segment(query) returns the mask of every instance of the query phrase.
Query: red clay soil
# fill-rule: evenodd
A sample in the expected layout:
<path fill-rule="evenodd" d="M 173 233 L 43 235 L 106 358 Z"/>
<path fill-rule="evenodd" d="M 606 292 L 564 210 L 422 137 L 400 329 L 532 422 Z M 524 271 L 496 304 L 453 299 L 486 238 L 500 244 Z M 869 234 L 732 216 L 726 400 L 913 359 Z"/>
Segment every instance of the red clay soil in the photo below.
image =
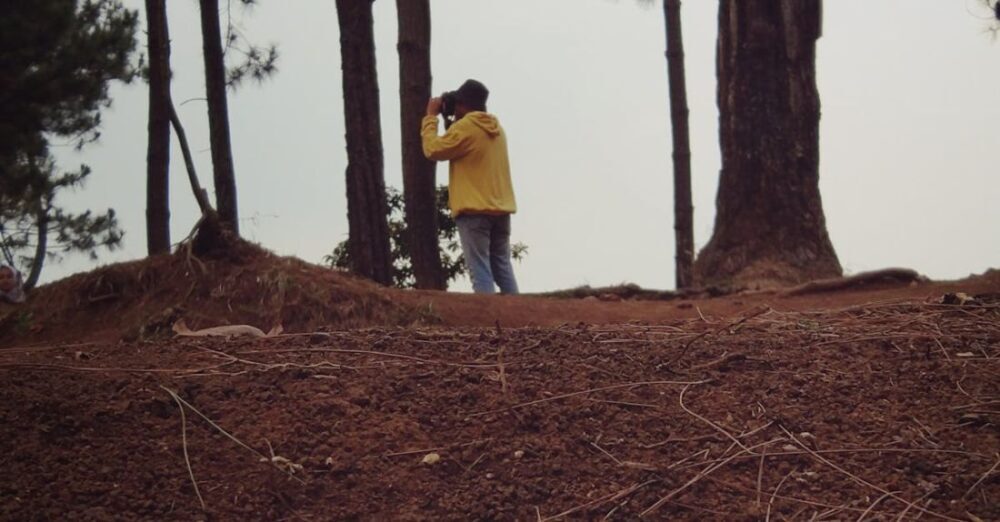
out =
<path fill-rule="evenodd" d="M 310 331 L 323 327 L 347 328 L 377 325 L 411 324 L 421 319 L 411 307 L 399 303 L 395 290 L 379 286 L 354 275 L 306 263 L 296 258 L 276 256 L 258 247 L 242 243 L 243 255 L 237 260 L 190 257 L 183 248 L 177 253 L 103 267 L 91 272 L 78 274 L 34 290 L 25 306 L 13 307 L 0 304 L 0 346 L 13 343 L 95 340 L 139 340 L 172 337 L 171 326 L 180 318 L 193 328 L 226 324 L 258 324 L 266 331 L 279 323 L 288 331 Z"/>
<path fill-rule="evenodd" d="M 0 310 L 0 382 L 0 520 L 535 520 L 541 519 L 790 520 L 1000 520 L 1000 278 L 995 272 L 965 281 L 784 298 L 762 294 L 690 301 L 622 302 L 455 296 L 371 288 L 355 279 L 274 256 L 236 267 L 208 264 L 185 277 L 173 257 L 156 270 L 145 264 L 104 269 L 123 276 L 101 293 L 93 273 L 42 288 L 25 308 Z M 260 339 L 173 338 L 151 318 L 165 305 L 195 328 L 239 321 L 266 327 L 280 320 L 292 334 Z M 318 301 L 339 296 L 337 307 L 364 300 L 355 310 L 330 312 Z M 956 290 L 980 296 L 973 300 L 940 298 Z"/>
<path fill-rule="evenodd" d="M 458 326 L 493 326 L 498 320 L 502 325 L 519 326 L 557 326 L 568 323 L 613 324 L 634 321 L 655 322 L 706 317 L 732 317 L 760 306 L 767 306 L 779 311 L 829 310 L 870 303 L 935 300 L 948 293 L 962 292 L 970 295 L 1000 292 L 1000 270 L 991 270 L 984 274 L 958 281 L 899 284 L 876 284 L 843 290 L 784 297 L 775 292 L 752 292 L 713 298 L 667 300 L 663 301 L 631 300 L 550 299 L 531 296 L 496 296 L 484 297 L 471 294 L 443 294 L 439 292 L 416 291 L 401 294 L 401 301 L 416 307 L 424 317 L 436 317 L 442 324 Z"/>
<path fill-rule="evenodd" d="M 193 329 L 230 324 L 249 324 L 266 331 L 279 324 L 288 332 L 311 332 L 319 329 L 426 325 L 457 326 L 557 326 L 568 323 L 613 324 L 633 321 L 655 322 L 703 317 L 730 317 L 764 304 L 780 311 L 832 309 L 872 302 L 937 299 L 945 293 L 962 292 L 969 294 L 1000 292 L 1000 269 L 960 281 L 901 284 L 876 284 L 832 292 L 783 297 L 776 293 L 755 292 L 710 298 L 657 301 L 639 300 L 557 299 L 534 296 L 482 296 L 431 291 L 400 290 L 383 287 L 351 274 L 303 262 L 296 258 L 276 256 L 254 245 L 242 243 L 240 260 L 201 259 L 189 256 L 183 249 L 174 254 L 107 266 L 38 288 L 25 306 L 13 307 L 0 303 L 0 346 L 40 342 L 125 341 L 164 339 L 172 336 L 171 326 L 181 318 Z"/>

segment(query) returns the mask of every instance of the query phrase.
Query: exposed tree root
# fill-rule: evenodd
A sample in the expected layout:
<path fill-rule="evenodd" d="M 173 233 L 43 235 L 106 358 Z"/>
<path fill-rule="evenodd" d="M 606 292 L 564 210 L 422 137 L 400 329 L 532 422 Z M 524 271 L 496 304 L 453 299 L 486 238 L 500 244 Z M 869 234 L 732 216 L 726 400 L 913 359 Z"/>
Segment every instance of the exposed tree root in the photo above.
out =
<path fill-rule="evenodd" d="M 918 282 L 928 281 L 926 277 L 922 276 L 914 270 L 902 268 L 886 268 L 845 277 L 815 280 L 781 291 L 779 296 L 793 296 L 842 290 L 861 287 L 872 283 L 889 282 L 903 285 Z"/>

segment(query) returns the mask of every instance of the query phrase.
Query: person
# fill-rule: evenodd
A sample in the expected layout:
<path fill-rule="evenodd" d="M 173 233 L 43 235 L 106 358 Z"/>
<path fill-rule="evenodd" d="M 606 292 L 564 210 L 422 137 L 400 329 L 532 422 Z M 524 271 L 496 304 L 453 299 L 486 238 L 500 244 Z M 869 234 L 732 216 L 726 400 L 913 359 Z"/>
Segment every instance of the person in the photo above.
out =
<path fill-rule="evenodd" d="M 23 284 L 20 272 L 10 266 L 0 263 L 0 301 L 4 301 L 10 303 L 22 303 L 25 299 L 23 288 Z"/>
<path fill-rule="evenodd" d="M 449 161 L 449 208 L 456 222 L 463 253 L 470 272 L 474 293 L 495 294 L 494 281 L 502 294 L 518 294 L 518 288 L 511 263 L 510 235 L 511 231 L 511 215 L 517 211 L 510 172 L 506 135 L 496 116 L 487 112 L 486 103 L 489 93 L 488 89 L 480 82 L 470 79 L 457 90 L 429 100 L 421 129 L 423 152 L 428 159 L 436 161 Z M 445 101 L 449 104 L 444 107 L 446 113 L 454 112 L 454 122 L 442 135 L 438 135 L 438 119 Z"/>

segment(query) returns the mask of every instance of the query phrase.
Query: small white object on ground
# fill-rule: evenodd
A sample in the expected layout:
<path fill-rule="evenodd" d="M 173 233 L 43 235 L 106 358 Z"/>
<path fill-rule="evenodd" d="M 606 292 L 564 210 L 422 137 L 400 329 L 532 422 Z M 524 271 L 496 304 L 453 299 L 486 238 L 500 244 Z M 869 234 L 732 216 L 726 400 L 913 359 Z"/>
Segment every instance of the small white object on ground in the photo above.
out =
<path fill-rule="evenodd" d="M 422 460 L 422 464 L 432 465 L 440 461 L 441 457 L 438 453 L 433 453 L 433 452 L 425 455 Z"/>

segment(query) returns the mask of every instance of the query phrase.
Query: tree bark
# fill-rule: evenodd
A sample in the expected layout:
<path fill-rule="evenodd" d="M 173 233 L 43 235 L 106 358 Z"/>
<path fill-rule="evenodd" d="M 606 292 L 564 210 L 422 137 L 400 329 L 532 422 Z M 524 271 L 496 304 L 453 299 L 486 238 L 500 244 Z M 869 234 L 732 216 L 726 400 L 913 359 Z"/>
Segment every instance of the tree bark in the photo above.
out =
<path fill-rule="evenodd" d="M 346 171 L 349 231 L 348 248 L 354 271 L 384 285 L 392 284 L 391 258 L 389 245 L 388 216 L 383 167 L 383 149 L 381 137 L 379 97 L 373 29 L 372 0 L 336 0 L 340 37 L 348 165 Z"/>
<path fill-rule="evenodd" d="M 681 0 L 664 0 L 664 11 L 666 30 L 669 89 L 673 147 L 674 216 L 675 242 L 675 280 L 676 288 L 683 289 L 693 285 L 694 238 L 693 227 L 693 209 L 691 189 L 691 159 L 688 118 L 689 114 L 687 102 L 684 55 L 680 13 L 681 7 Z"/>
<path fill-rule="evenodd" d="M 23 289 L 28 292 L 35 287 L 39 279 L 46 258 L 47 248 L 50 203 L 43 197 L 38 207 L 36 225 L 37 235 L 36 250 L 27 279 L 23 282 Z"/>
<path fill-rule="evenodd" d="M 170 147 L 170 45 L 165 0 L 146 0 L 147 32 L 147 46 L 149 57 L 149 100 L 147 164 L 147 203 L 146 207 L 147 249 L 149 255 L 170 253 L 169 177 Z"/>
<path fill-rule="evenodd" d="M 420 123 L 425 113 L 426 104 L 431 95 L 432 79 L 430 61 L 431 24 L 429 0 L 397 0 L 398 24 L 398 43 L 400 86 L 402 145 L 402 167 L 404 191 L 404 207 L 412 265 L 417 289 L 447 289 L 439 248 L 437 215 L 435 201 L 436 194 L 435 163 L 427 159 L 423 153 L 420 132 Z"/>
<path fill-rule="evenodd" d="M 200 0 L 201 25 L 203 41 L 203 48 L 211 150 L 216 198 L 216 207 L 222 224 L 235 234 L 239 235 L 236 185 L 230 135 L 226 86 L 226 74 L 219 16 L 219 0 Z"/>
<path fill-rule="evenodd" d="M 714 234 L 696 261 L 696 271 L 703 284 L 761 287 L 800 283 L 810 279 L 840 276 L 843 272 L 828 235 L 819 190 L 819 131 L 820 103 L 815 74 L 815 47 L 821 32 L 822 0 L 720 0 L 717 65 L 722 159 Z"/>

